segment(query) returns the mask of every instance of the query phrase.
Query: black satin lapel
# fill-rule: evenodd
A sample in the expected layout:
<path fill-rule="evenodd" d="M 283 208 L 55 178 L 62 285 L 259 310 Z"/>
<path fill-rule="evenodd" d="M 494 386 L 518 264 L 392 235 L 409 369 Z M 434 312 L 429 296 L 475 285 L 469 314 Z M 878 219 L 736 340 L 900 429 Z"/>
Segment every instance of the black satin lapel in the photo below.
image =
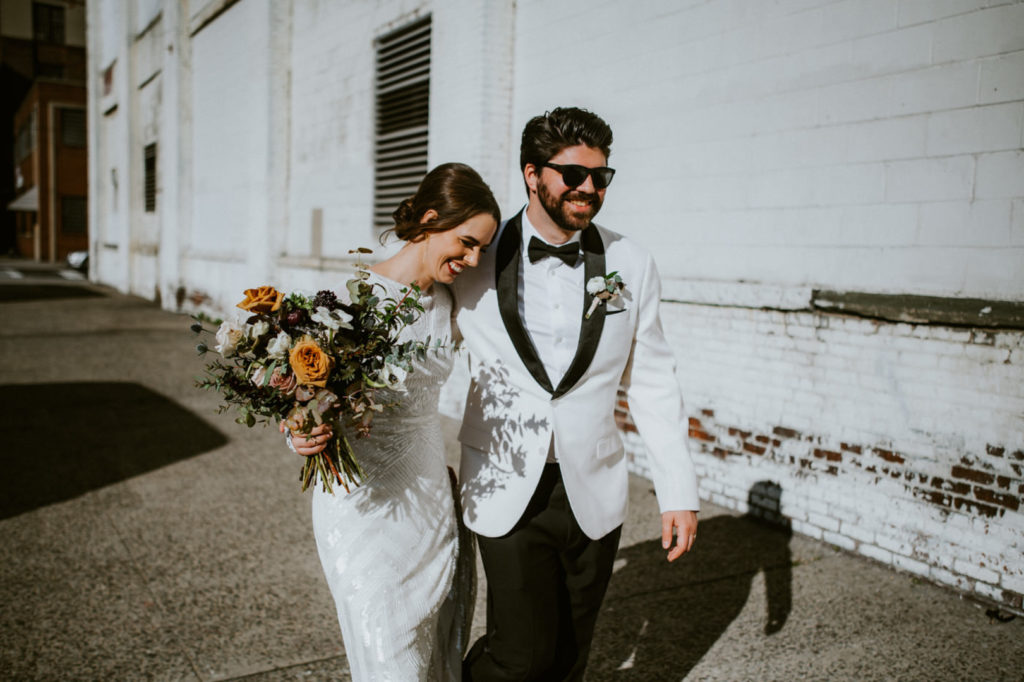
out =
<path fill-rule="evenodd" d="M 605 257 L 604 246 L 597 227 L 592 224 L 581 234 L 584 259 L 584 277 L 583 308 L 580 314 L 582 319 L 580 336 L 575 356 L 568 370 L 551 397 L 557 398 L 570 390 L 577 382 L 590 365 L 594 357 L 603 328 L 606 311 L 606 305 L 599 306 L 588 320 L 584 316 L 590 305 L 592 296 L 586 292 L 585 284 L 592 278 L 605 275 Z"/>
<path fill-rule="evenodd" d="M 496 287 L 500 314 L 508 334 L 517 352 L 528 370 L 541 387 L 550 393 L 552 386 L 537 352 L 519 314 L 518 297 L 522 243 L 521 210 L 517 215 L 510 219 L 506 225 L 499 240 L 496 256 Z"/>

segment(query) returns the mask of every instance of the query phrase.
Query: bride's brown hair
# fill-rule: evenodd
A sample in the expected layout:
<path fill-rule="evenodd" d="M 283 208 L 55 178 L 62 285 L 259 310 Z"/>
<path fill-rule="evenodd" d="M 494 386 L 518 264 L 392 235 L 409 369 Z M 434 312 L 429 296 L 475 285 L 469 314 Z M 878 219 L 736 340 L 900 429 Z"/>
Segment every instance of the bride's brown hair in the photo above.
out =
<path fill-rule="evenodd" d="M 382 244 L 388 232 L 392 232 L 401 240 L 415 242 L 424 238 L 427 233 L 443 232 L 461 225 L 478 214 L 488 214 L 500 223 L 500 209 L 489 187 L 474 169 L 463 163 L 445 163 L 431 170 L 423 179 L 414 195 L 404 200 L 393 213 L 395 225 L 381 235 Z M 437 213 L 436 217 L 423 223 L 423 218 L 431 209 Z"/>

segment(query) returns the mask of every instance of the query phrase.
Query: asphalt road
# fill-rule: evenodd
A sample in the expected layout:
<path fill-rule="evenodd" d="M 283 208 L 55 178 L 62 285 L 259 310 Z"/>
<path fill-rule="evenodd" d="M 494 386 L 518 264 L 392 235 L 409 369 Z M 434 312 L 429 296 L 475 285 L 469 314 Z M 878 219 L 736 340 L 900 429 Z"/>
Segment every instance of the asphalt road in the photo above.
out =
<path fill-rule="evenodd" d="M 216 413 L 217 396 L 194 389 L 193 380 L 202 370 L 185 317 L 83 281 L 65 270 L 0 260 L 0 440 L 3 444 L 0 508 L 0 595 L 0 678 L 16 680 L 349 680 L 334 610 L 317 558 L 309 521 L 309 498 L 298 492 L 298 463 L 273 428 L 247 429 Z M 596 635 L 588 680 L 1024 680 L 1024 622 L 989 618 L 984 607 L 950 591 L 773 526 L 709 505 L 702 511 L 698 546 L 687 558 L 668 566 L 659 547 L 657 511 L 649 482 L 632 478 L 630 516 Z M 451 461 L 457 459 L 456 421 L 444 418 Z M 475 629 L 484 625 L 479 599 Z"/>

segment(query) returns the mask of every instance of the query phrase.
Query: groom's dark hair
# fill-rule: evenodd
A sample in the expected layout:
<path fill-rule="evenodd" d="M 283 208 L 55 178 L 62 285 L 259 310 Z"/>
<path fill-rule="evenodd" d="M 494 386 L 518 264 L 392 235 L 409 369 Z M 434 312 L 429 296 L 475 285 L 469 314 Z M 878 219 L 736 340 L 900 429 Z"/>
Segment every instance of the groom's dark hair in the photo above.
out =
<path fill-rule="evenodd" d="M 559 107 L 531 119 L 523 130 L 520 155 L 520 167 L 523 172 L 527 164 L 532 164 L 538 168 L 565 148 L 582 144 L 600 150 L 606 158 L 610 156 L 613 135 L 610 126 L 602 119 L 592 112 L 576 107 Z"/>

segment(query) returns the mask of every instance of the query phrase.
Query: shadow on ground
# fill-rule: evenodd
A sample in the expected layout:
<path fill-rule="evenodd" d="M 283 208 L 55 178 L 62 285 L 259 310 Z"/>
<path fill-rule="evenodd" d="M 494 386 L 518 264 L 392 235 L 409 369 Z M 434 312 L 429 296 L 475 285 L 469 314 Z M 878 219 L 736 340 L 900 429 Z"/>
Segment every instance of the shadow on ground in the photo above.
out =
<path fill-rule="evenodd" d="M 0 463 L 0 520 L 54 503 L 60 502 L 219 447 L 227 442 L 224 436 L 174 402 L 136 383 L 95 383 L 90 382 L 0 386 L 0 411 L 5 425 L 0 431 L 3 446 Z"/>
<path fill-rule="evenodd" d="M 54 284 L 25 284 L 23 285 L 0 286 L 0 303 L 9 303 L 57 299 L 101 297 L 105 294 L 81 286 Z"/>
<path fill-rule="evenodd" d="M 754 576 L 764 570 L 767 593 L 764 621 L 764 634 L 772 635 L 782 629 L 791 610 L 792 570 L 789 543 L 792 533 L 788 527 L 768 523 L 749 515 L 740 517 L 722 516 L 699 522 L 699 542 L 682 560 L 668 566 L 659 541 L 654 540 L 620 549 L 617 560 L 620 567 L 613 575 L 597 626 L 588 669 L 588 680 L 682 680 L 712 647 L 747 604 Z"/>

